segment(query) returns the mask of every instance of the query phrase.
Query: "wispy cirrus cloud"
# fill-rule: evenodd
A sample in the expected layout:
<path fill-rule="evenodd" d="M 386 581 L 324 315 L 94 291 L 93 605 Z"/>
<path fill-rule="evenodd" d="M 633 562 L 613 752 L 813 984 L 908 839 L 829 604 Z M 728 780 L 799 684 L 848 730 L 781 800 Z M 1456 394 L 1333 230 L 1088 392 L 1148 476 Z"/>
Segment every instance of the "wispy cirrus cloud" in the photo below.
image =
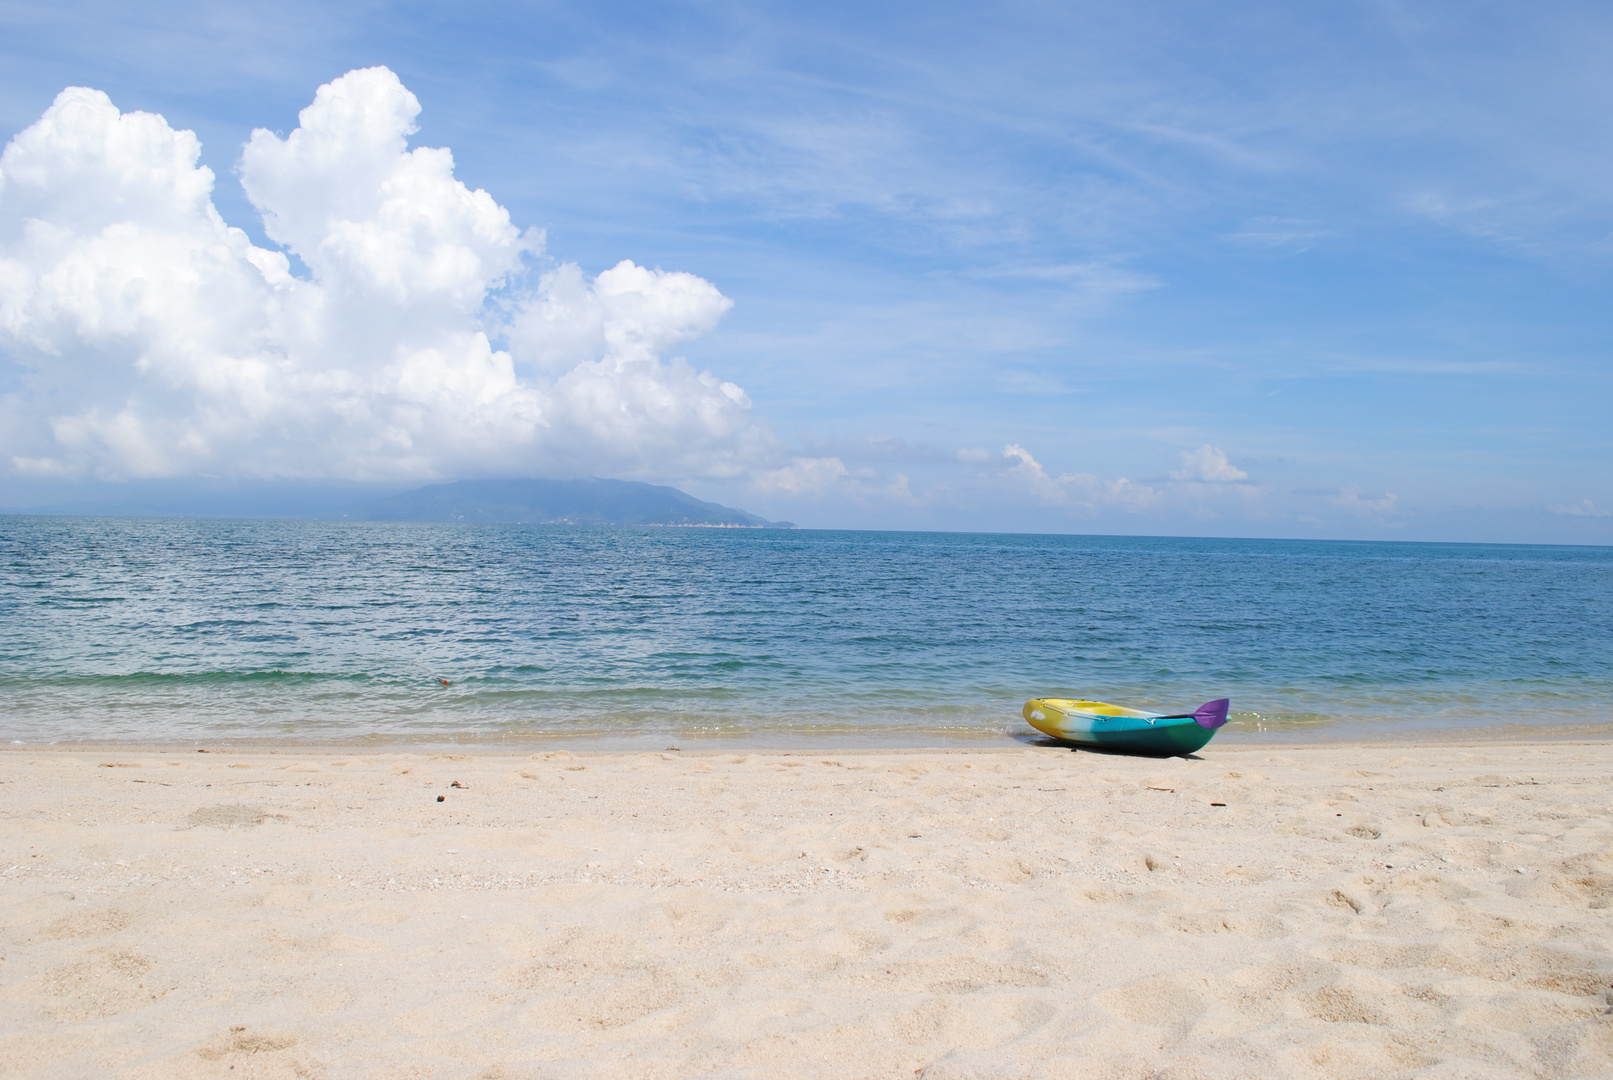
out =
<path fill-rule="evenodd" d="M 1613 509 L 1598 508 L 1590 498 L 1585 498 L 1577 502 L 1552 505 L 1548 509 L 1555 514 L 1577 517 L 1597 518 L 1613 516 Z"/>
<path fill-rule="evenodd" d="M 1398 497 L 1392 493 L 1384 492 L 1377 495 L 1365 494 L 1358 485 L 1349 485 L 1332 493 L 1327 497 L 1333 506 L 1355 517 L 1383 518 L 1394 513 L 1398 507 Z"/>
<path fill-rule="evenodd" d="M 848 468 L 839 457 L 810 457 L 800 456 L 779 467 L 758 469 L 751 474 L 751 488 L 764 495 L 780 495 L 792 498 L 825 499 L 843 499 L 858 503 L 874 502 L 890 505 L 913 506 L 920 501 L 911 489 L 909 477 L 903 473 L 886 476 L 871 468 Z"/>
<path fill-rule="evenodd" d="M 1024 4 L 833 7 L 506 5 L 497 16 L 380 5 L 125 5 L 91 1 L 0 10 L 0 134 L 32 127 L 59 88 L 93 70 L 116 103 L 201 132 L 214 210 L 261 252 L 287 256 L 293 287 L 250 284 L 235 254 L 199 293 L 151 276 L 178 306 L 200 294 L 196 365 L 166 356 L 140 333 L 185 337 L 172 313 L 102 340 L 102 361 L 0 344 L 0 462 L 54 477 L 188 468 L 221 473 L 237 458 L 279 476 L 328 469 L 597 471 L 709 483 L 779 472 L 777 491 L 853 492 L 871 506 L 900 472 L 919 505 L 956 508 L 926 525 L 975 527 L 972 508 L 1011 496 L 1057 520 L 1133 523 L 1134 511 L 1077 497 L 1079 475 L 1144 485 L 1162 498 L 1152 513 L 1304 514 L 1366 534 L 1459 503 L 1503 531 L 1517 510 L 1578 536 L 1607 517 L 1546 512 L 1564 473 L 1586 479 L 1604 406 L 1609 192 L 1612 14 L 1590 5 L 1472 11 L 1441 0 L 1420 6 Z M 441 233 L 429 249 L 471 252 L 486 272 L 433 293 L 424 248 L 391 248 L 403 217 L 340 211 L 353 243 L 316 270 L 326 238 L 315 221 L 284 247 L 236 175 L 237 150 L 254 125 L 291 132 L 309 89 L 366 63 L 377 41 L 428 101 L 421 144 L 454 146 L 450 180 L 489 197 L 523 238 L 550 231 L 500 278 L 501 244 Z M 1066 433 L 1023 426 L 1025 408 L 1053 395 L 1109 417 L 1130 435 L 1090 448 Z M 1248 479 L 1212 480 L 1178 453 L 1230 439 L 1228 465 Z M 995 464 L 942 463 L 888 446 L 981 445 Z M 100 293 L 82 323 L 113 327 L 135 307 Z M 836 459 L 845 474 L 815 487 L 795 462 Z M 1003 444 L 1022 445 L 1055 487 L 1000 456 Z M 375 355 L 401 342 L 414 359 L 388 375 Z M 412 298 L 382 318 L 389 271 Z M 367 278 L 356 253 L 371 242 L 381 255 Z M 170 229 L 210 246 L 211 225 Z M 241 329 L 228 350 L 205 327 Z M 466 336 L 424 334 L 430 320 Z"/>

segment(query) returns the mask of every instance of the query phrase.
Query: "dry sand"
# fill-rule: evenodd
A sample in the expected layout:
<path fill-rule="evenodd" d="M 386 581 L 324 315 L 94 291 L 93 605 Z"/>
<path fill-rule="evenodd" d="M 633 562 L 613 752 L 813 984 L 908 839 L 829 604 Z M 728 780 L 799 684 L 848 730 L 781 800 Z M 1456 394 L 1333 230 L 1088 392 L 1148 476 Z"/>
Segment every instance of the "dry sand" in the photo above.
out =
<path fill-rule="evenodd" d="M 33 1077 L 1370 1077 L 1613 1076 L 1613 742 L 1208 748 L 1199 760 L 1142 760 L 1052 749 L 844 753 L 490 754 L 15 750 L 0 753 L 0 1074 Z"/>

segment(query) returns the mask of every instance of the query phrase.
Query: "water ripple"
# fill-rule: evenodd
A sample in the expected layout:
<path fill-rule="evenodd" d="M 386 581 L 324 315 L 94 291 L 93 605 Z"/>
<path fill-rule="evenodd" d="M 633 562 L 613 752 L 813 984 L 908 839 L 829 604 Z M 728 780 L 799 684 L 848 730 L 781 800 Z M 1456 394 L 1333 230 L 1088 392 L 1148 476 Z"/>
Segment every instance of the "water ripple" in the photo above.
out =
<path fill-rule="evenodd" d="M 1176 710 L 1227 693 L 1238 709 L 1234 727 L 1299 732 L 1604 723 L 1613 718 L 1613 550 L 1594 548 L 884 533 L 0 517 L 0 734 L 12 739 L 392 736 L 715 732 L 744 737 L 836 731 L 898 738 L 1012 731 L 1026 696 L 1087 694 Z"/>

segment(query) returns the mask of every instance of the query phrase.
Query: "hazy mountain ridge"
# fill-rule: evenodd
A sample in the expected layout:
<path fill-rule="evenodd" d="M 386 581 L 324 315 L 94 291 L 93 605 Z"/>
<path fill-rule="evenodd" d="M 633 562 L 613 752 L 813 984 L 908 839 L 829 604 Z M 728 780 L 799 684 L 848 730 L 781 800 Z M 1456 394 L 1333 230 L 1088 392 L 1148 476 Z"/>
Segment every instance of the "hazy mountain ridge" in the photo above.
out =
<path fill-rule="evenodd" d="M 167 485 L 141 485 L 134 491 L 107 491 L 65 502 L 14 509 L 0 509 L 0 513 L 107 517 L 289 519 L 418 522 L 455 522 L 692 527 L 795 528 L 791 522 L 774 522 L 742 510 L 702 501 L 673 487 L 610 479 L 566 480 L 518 479 L 462 481 L 431 485 L 400 492 L 278 485 L 251 485 L 184 492 Z"/>
<path fill-rule="evenodd" d="M 463 481 L 427 486 L 378 501 L 349 517 L 372 521 L 456 521 L 496 523 L 774 528 L 795 528 L 792 523 L 770 521 L 748 512 L 697 499 L 673 487 L 610 479 L 560 480 L 529 479 Z"/>

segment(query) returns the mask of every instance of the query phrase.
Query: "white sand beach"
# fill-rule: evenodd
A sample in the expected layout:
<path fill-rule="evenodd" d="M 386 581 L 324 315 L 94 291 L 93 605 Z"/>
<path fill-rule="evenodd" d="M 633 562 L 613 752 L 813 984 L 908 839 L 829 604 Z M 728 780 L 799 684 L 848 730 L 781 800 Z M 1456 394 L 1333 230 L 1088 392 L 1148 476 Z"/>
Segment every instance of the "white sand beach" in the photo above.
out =
<path fill-rule="evenodd" d="M 1036 747 L 964 751 L 568 753 L 14 748 L 0 755 L 0 1074 L 10 1077 L 694 1077 L 1605 1077 L 1613 1074 L 1613 742 L 1208 747 L 1198 760 L 1147 760 Z"/>

